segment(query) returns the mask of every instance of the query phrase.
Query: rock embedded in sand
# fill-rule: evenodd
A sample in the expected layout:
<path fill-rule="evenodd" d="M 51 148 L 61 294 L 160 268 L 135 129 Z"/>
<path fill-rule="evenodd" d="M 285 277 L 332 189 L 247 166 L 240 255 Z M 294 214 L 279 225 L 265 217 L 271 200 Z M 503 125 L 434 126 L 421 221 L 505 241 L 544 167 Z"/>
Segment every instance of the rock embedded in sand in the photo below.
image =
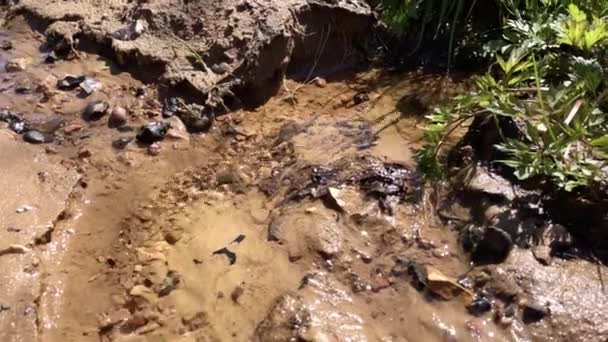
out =
<path fill-rule="evenodd" d="M 127 110 L 123 107 L 119 106 L 115 106 L 112 110 L 108 120 L 108 124 L 110 128 L 115 128 L 123 126 L 127 123 L 128 119 L 128 114 Z"/>
<path fill-rule="evenodd" d="M 153 143 L 147 147 L 147 153 L 152 156 L 158 156 L 161 152 L 161 146 L 158 142 L 154 142 L 156 143 Z"/>
<path fill-rule="evenodd" d="M 141 127 L 139 132 L 136 137 L 139 142 L 146 144 L 152 144 L 156 142 L 160 141 L 164 139 L 166 134 L 170 127 L 169 123 L 155 121 L 148 123 Z"/>
<path fill-rule="evenodd" d="M 132 142 L 134 138 L 130 137 L 122 137 L 117 139 L 112 142 L 112 147 L 118 150 L 122 150 L 126 148 L 128 144 Z"/>
<path fill-rule="evenodd" d="M 7 62 L 5 66 L 5 70 L 8 72 L 17 72 L 26 70 L 33 62 L 32 58 L 26 57 L 22 57 L 20 58 L 15 58 Z"/>
<path fill-rule="evenodd" d="M 93 101 L 86 106 L 83 115 L 83 119 L 87 121 L 95 121 L 100 120 L 104 116 L 105 116 L 109 108 L 109 104 L 104 101 Z"/>
<path fill-rule="evenodd" d="M 53 141 L 54 139 L 52 135 L 40 132 L 40 131 L 35 130 L 31 130 L 26 132 L 23 136 L 23 140 L 29 143 L 34 144 L 40 144 L 49 143 Z"/>
<path fill-rule="evenodd" d="M 482 238 L 473 249 L 472 256 L 472 260 L 477 264 L 491 264 L 503 262 L 509 255 L 514 245 L 512 238 L 508 233 L 501 229 L 493 227 L 485 227 Z"/>
<path fill-rule="evenodd" d="M 79 86 L 82 82 L 84 82 L 86 78 L 85 76 L 81 76 L 71 75 L 67 74 L 69 75 L 66 75 L 61 79 L 57 81 L 57 88 L 61 90 L 72 90 Z"/>

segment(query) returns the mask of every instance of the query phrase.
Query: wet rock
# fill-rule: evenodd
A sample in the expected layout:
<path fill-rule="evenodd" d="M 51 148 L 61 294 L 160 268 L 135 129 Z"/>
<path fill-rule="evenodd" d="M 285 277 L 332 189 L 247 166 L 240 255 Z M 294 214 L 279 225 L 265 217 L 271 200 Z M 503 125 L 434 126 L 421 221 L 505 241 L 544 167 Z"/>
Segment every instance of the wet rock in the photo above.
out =
<path fill-rule="evenodd" d="M 79 88 L 80 87 L 86 96 L 90 95 L 94 92 L 102 89 L 103 85 L 98 81 L 91 78 L 86 78 L 84 81 L 79 84 Z"/>
<path fill-rule="evenodd" d="M 162 284 L 160 285 L 158 293 L 159 297 L 163 297 L 168 295 L 177 288 L 181 281 L 181 278 L 178 272 L 174 271 L 169 271 Z"/>
<path fill-rule="evenodd" d="M 332 200 L 335 205 L 342 211 L 348 214 L 354 214 L 358 211 L 362 209 L 364 202 L 360 193 L 354 189 L 349 187 L 339 188 L 328 188 L 328 195 Z"/>
<path fill-rule="evenodd" d="M 54 138 L 52 135 L 35 130 L 28 130 L 23 136 L 23 140 L 29 143 L 34 144 L 41 144 L 53 142 Z"/>
<path fill-rule="evenodd" d="M 313 84 L 320 88 L 325 88 L 327 84 L 327 81 L 323 78 L 319 77 L 315 77 L 313 80 Z"/>
<path fill-rule="evenodd" d="M 109 104 L 104 101 L 93 101 L 86 106 L 82 116 L 85 121 L 95 121 L 99 120 L 106 115 L 109 108 Z"/>
<path fill-rule="evenodd" d="M 491 311 L 492 307 L 492 303 L 486 298 L 485 297 L 481 297 L 474 300 L 470 303 L 467 305 L 467 309 L 472 315 L 476 316 L 480 316 L 487 312 Z"/>
<path fill-rule="evenodd" d="M 462 180 L 462 185 L 466 191 L 483 193 L 500 196 L 510 201 L 514 200 L 517 194 L 516 193 L 514 187 L 511 182 L 499 175 L 491 172 L 484 167 L 480 166 L 475 166 L 467 176 L 467 179 Z"/>
<path fill-rule="evenodd" d="M 0 49 L 5 50 L 11 50 L 13 47 L 13 45 L 11 41 L 6 40 L 1 42 L 0 43 Z"/>
<path fill-rule="evenodd" d="M 280 297 L 271 310 L 269 314 L 260 324 L 256 330 L 256 334 L 261 341 L 275 342 L 297 340 L 297 330 L 301 329 L 305 329 L 310 320 L 310 313 L 300 297 L 294 295 L 288 294 Z"/>
<path fill-rule="evenodd" d="M 157 142 L 151 144 L 147 147 L 147 151 L 148 155 L 154 156 L 158 156 L 161 152 L 161 145 Z"/>
<path fill-rule="evenodd" d="M 30 129 L 25 121 L 13 121 L 9 123 L 9 129 L 18 134 L 22 134 L 28 130 Z"/>
<path fill-rule="evenodd" d="M 356 105 L 366 102 L 370 100 L 369 95 L 365 92 L 360 92 L 353 96 L 353 103 Z"/>
<path fill-rule="evenodd" d="M 541 320 L 550 314 L 549 308 L 537 304 L 529 303 L 525 304 L 522 310 L 522 319 L 525 324 L 529 324 L 537 322 Z"/>
<path fill-rule="evenodd" d="M 5 66 L 5 70 L 8 72 L 17 72 L 26 70 L 33 62 L 32 58 L 26 57 L 22 57 L 20 58 L 15 58 L 7 62 Z"/>
<path fill-rule="evenodd" d="M 134 139 L 131 137 L 120 137 L 122 138 L 117 139 L 112 142 L 112 147 L 118 150 L 122 150 L 126 148 L 130 142 L 131 143 Z"/>
<path fill-rule="evenodd" d="M 168 118 L 174 116 L 177 112 L 179 108 L 179 99 L 175 97 L 169 97 L 164 100 L 163 104 L 162 113 L 162 117 L 164 118 Z"/>
<path fill-rule="evenodd" d="M 108 122 L 109 127 L 114 128 L 120 127 L 125 125 L 128 121 L 128 113 L 126 109 L 120 106 L 117 106 L 113 108 L 109 117 Z"/>
<path fill-rule="evenodd" d="M 164 122 L 151 122 L 141 127 L 139 132 L 136 137 L 139 142 L 146 144 L 152 144 L 156 142 L 164 139 L 166 134 L 170 127 L 170 125 Z"/>
<path fill-rule="evenodd" d="M 510 235 L 501 229 L 493 227 L 487 227 L 484 231 L 481 239 L 473 249 L 472 255 L 471 257 L 474 263 L 479 264 L 494 264 L 504 262 L 513 248 L 514 244 Z"/>
<path fill-rule="evenodd" d="M 85 76 L 65 75 L 62 79 L 58 80 L 57 84 L 57 88 L 61 90 L 72 90 L 78 87 L 81 83 L 85 81 L 86 77 Z"/>
<path fill-rule="evenodd" d="M 306 213 L 307 207 L 302 205 L 273 219 L 268 228 L 268 239 L 285 245 L 290 256 L 295 258 L 315 252 L 325 259 L 330 259 L 336 256 L 342 252 L 344 243 L 344 231 L 336 220 L 335 213 L 329 209 L 322 208 L 312 213 Z"/>

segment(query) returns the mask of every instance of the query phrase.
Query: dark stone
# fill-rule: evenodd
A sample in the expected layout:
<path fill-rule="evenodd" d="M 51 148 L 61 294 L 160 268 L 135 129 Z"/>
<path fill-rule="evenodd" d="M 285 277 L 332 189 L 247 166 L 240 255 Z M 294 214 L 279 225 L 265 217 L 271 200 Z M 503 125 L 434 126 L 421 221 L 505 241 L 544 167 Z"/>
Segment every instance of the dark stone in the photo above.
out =
<path fill-rule="evenodd" d="M 165 118 L 171 117 L 175 115 L 178 110 L 179 106 L 179 100 L 175 97 L 169 97 L 164 100 L 162 111 L 162 117 Z"/>
<path fill-rule="evenodd" d="M 166 134 L 170 127 L 169 123 L 161 122 L 152 122 L 142 126 L 139 132 L 136 137 L 139 142 L 146 144 L 151 144 L 155 142 L 163 140 Z"/>
<path fill-rule="evenodd" d="M 7 311 L 11 309 L 11 306 L 6 304 L 0 304 L 0 313 L 4 311 Z"/>
<path fill-rule="evenodd" d="M 459 242 L 463 249 L 467 252 L 471 252 L 483 238 L 484 232 L 484 227 L 473 224 L 468 224 L 461 228 L 459 232 Z"/>
<path fill-rule="evenodd" d="M 369 95 L 365 92 L 359 92 L 353 97 L 353 101 L 355 105 L 362 104 L 360 103 L 366 102 L 370 100 Z"/>
<path fill-rule="evenodd" d="M 78 87 L 81 83 L 85 81 L 85 76 L 66 75 L 63 79 L 59 80 L 57 84 L 58 89 L 63 90 L 72 90 Z"/>
<path fill-rule="evenodd" d="M 130 137 L 122 137 L 112 142 L 113 149 L 114 148 L 118 150 L 121 150 L 126 148 L 128 144 L 132 142 L 134 138 Z"/>
<path fill-rule="evenodd" d="M 467 310 L 473 315 L 476 316 L 480 316 L 489 311 L 492 309 L 492 305 L 490 301 L 486 298 L 485 297 L 481 297 L 474 300 L 467 306 Z"/>
<path fill-rule="evenodd" d="M 416 262 L 413 261 L 409 263 L 408 269 L 408 273 L 411 277 L 411 283 L 413 287 L 420 291 L 422 291 L 428 284 L 428 275 L 425 267 Z"/>
<path fill-rule="evenodd" d="M 93 101 L 86 106 L 83 115 L 83 119 L 87 121 L 96 121 L 100 119 L 105 116 L 108 111 L 109 107 L 108 103 L 104 101 Z"/>
<path fill-rule="evenodd" d="M 475 264 L 495 264 L 503 262 L 509 255 L 513 247 L 513 241 L 511 237 L 508 233 L 501 229 L 493 227 L 487 227 L 484 232 L 483 237 L 475 247 L 472 254 L 472 259 Z"/>
<path fill-rule="evenodd" d="M 523 308 L 522 319 L 525 324 L 529 324 L 537 322 L 541 320 L 550 314 L 549 309 L 543 306 L 536 304 L 526 304 Z"/>
<path fill-rule="evenodd" d="M 46 54 L 46 55 L 44 58 L 44 62 L 48 64 L 52 64 L 56 62 L 59 58 L 57 55 L 58 54 L 54 51 L 49 52 L 51 53 Z"/>
<path fill-rule="evenodd" d="M 29 142 L 27 143 L 38 144 L 49 143 L 53 141 L 53 136 L 49 134 L 43 133 L 39 131 L 35 130 L 28 130 L 23 136 L 24 141 Z"/>

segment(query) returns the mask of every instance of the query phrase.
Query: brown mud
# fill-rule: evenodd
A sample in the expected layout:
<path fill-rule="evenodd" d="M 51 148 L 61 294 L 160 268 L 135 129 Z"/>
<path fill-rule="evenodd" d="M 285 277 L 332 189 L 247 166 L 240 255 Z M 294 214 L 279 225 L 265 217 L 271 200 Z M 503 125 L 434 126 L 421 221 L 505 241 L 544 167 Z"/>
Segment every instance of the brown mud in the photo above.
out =
<path fill-rule="evenodd" d="M 357 33 L 367 32 L 372 22 L 368 5 L 358 1 L 210 2 L 142 1 L 80 1 L 47 3 L 22 0 L 3 21 L 0 42 L 10 41 L 13 48 L 0 51 L 0 108 L 19 114 L 33 128 L 55 137 L 53 143 L 32 145 L 3 124 L 0 135 L 3 198 L 0 202 L 0 263 L 4 272 L 0 279 L 0 341 L 604 341 L 608 336 L 606 301 L 602 277 L 605 267 L 592 262 L 549 255 L 545 249 L 570 245 L 571 236 L 553 226 L 534 244 L 514 248 L 504 262 L 473 267 L 462 245 L 462 222 L 492 221 L 491 225 L 506 231 L 519 229 L 528 222 L 507 208 L 488 203 L 487 197 L 501 190 L 495 179 L 478 184 L 478 195 L 438 210 L 416 176 L 414 154 L 421 141 L 423 114 L 458 91 L 459 81 L 417 71 L 392 76 L 374 68 L 361 72 L 340 69 Z M 178 84 L 187 83 L 187 98 L 204 104 L 214 88 L 230 90 L 242 101 L 249 91 L 267 101 L 253 109 L 236 109 L 218 117 L 206 133 L 189 134 L 177 118 L 161 118 L 164 95 L 181 90 Z M 151 121 L 169 121 L 174 125 L 158 150 L 131 141 L 123 150 L 112 147 L 113 140 L 135 136 L 140 126 Z M 128 124 L 120 129 L 108 127 L 108 113 L 98 121 L 83 121 L 83 109 L 95 99 L 126 108 Z M 79 90 L 59 91 L 55 83 L 66 74 L 85 75 L 103 83 L 103 88 L 86 97 Z M 66 59 L 44 64 L 48 34 L 54 38 L 60 30 L 68 42 L 75 39 Z M 124 40 L 109 37 L 130 22 L 145 19 L 147 31 Z M 206 51 L 203 70 L 190 62 L 181 38 L 198 51 Z M 4 72 L 5 64 L 20 58 L 30 58 L 24 71 Z M 222 77 L 212 69 L 225 56 L 230 76 Z M 305 32 L 329 26 L 326 38 Z M 333 47 L 326 52 L 310 55 L 321 43 Z M 282 80 L 291 72 L 294 77 L 304 71 L 304 77 Z M 251 29 L 264 38 L 244 34 Z M 331 71 L 325 79 L 316 76 Z"/>

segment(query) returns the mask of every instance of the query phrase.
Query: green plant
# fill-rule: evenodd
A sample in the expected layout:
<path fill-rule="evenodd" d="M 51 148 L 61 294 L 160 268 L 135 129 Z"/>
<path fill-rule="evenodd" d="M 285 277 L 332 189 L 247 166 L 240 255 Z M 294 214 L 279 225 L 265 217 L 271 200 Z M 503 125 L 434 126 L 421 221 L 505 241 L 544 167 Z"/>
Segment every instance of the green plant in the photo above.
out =
<path fill-rule="evenodd" d="M 608 45 L 608 2 L 592 1 L 532 0 L 518 1 L 502 1 L 505 23 L 502 47 L 496 54 L 496 62 L 487 74 L 474 78 L 474 91 L 455 98 L 450 106 L 437 109 L 428 117 L 429 121 L 425 133 L 425 146 L 418 153 L 419 168 L 428 178 L 435 179 L 446 175 L 446 144 L 452 134 L 476 118 L 495 121 L 500 137 L 496 150 L 502 153 L 502 160 L 493 161 L 508 166 L 519 179 L 542 177 L 549 179 L 558 187 L 568 191 L 606 181 L 608 149 L 608 114 L 601 110 L 608 108 L 608 84 L 605 80 L 608 60 L 604 51 Z M 519 123 L 520 133 L 516 136 L 506 136 L 498 124 L 505 121 Z"/>

